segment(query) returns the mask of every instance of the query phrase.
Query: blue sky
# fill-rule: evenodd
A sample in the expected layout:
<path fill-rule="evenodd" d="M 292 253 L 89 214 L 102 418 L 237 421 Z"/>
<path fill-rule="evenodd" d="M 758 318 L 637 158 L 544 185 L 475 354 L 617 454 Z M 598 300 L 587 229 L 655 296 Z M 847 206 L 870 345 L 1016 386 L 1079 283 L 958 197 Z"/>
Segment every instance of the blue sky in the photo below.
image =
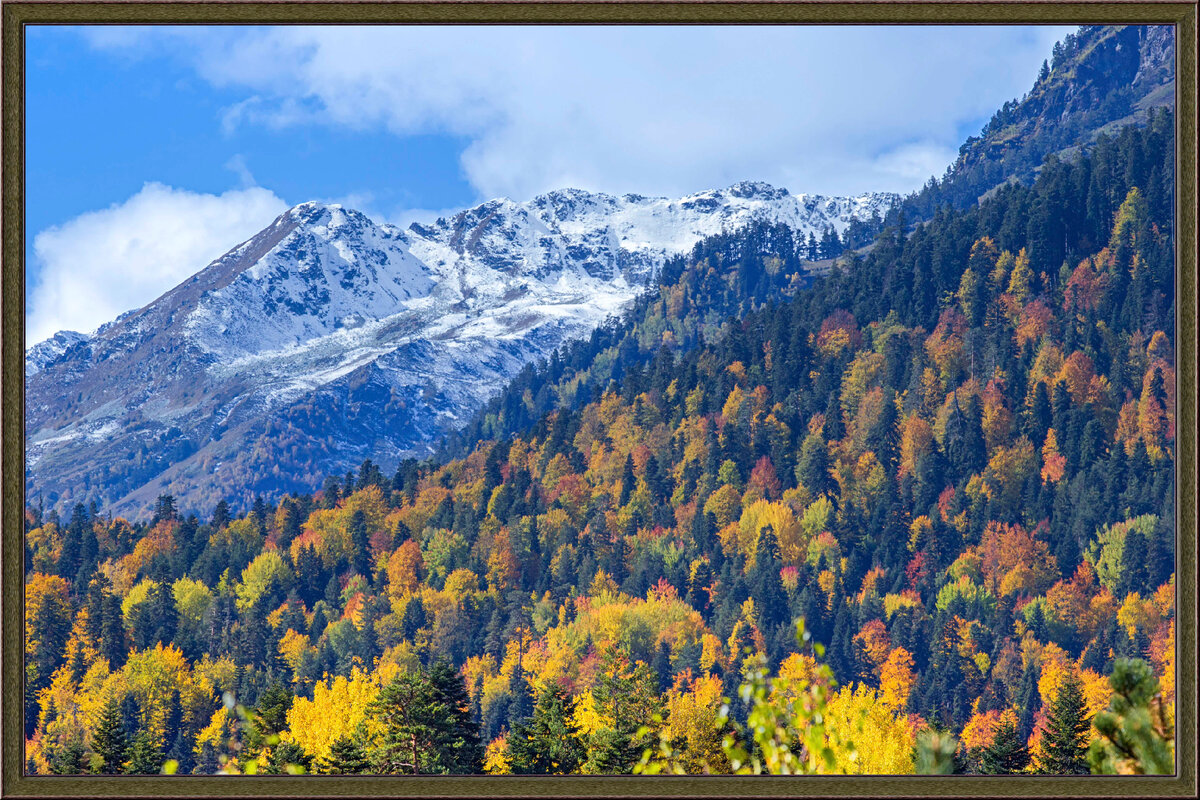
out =
<path fill-rule="evenodd" d="M 1071 29 L 1026 27 L 933 27 L 355 28 L 252 27 L 27 28 L 26 130 L 27 344 L 61 329 L 89 330 L 123 311 L 145 304 L 253 233 L 290 205 L 312 199 L 350 204 L 380 220 L 404 224 L 499 195 L 522 200 L 559 187 L 676 196 L 749 179 L 767 181 L 796 192 L 850 194 L 873 190 L 909 191 L 945 169 L 964 137 L 976 133 L 998 105 L 1027 91 L 1054 43 Z"/>

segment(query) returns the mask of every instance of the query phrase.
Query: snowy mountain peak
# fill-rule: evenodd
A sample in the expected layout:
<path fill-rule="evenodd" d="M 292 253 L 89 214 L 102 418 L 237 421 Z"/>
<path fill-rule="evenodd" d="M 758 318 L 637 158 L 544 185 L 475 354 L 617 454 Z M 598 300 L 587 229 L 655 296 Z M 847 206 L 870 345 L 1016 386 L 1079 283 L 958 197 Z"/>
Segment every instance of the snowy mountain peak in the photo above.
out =
<path fill-rule="evenodd" d="M 764 182 L 744 181 L 733 185 L 726 190 L 729 195 L 747 199 L 780 200 L 790 194 L 786 188 L 778 188 Z"/>
<path fill-rule="evenodd" d="M 525 365 L 622 311 L 672 257 L 687 253 L 704 239 L 759 223 L 789 226 L 802 238 L 885 213 L 895 195 L 832 197 L 794 194 L 758 181 L 673 199 L 629 194 L 617 196 L 570 188 L 548 192 L 524 203 L 501 197 L 428 224 L 399 229 L 337 204 L 301 203 L 152 303 L 122 315 L 88 336 L 64 332 L 27 350 L 27 486 L 54 504 L 95 499 L 116 513 L 142 515 L 160 493 L 171 492 L 185 505 L 312 488 L 324 475 L 342 471 L 368 457 L 383 465 L 426 452 L 437 435 L 465 420 Z"/>
<path fill-rule="evenodd" d="M 33 345 L 26 351 L 25 364 L 25 374 L 27 378 L 39 371 L 47 365 L 62 357 L 68 349 L 82 342 L 86 342 L 90 336 L 75 331 L 63 330 L 56 333 L 47 339 Z"/>
<path fill-rule="evenodd" d="M 186 322 L 189 338 L 205 351 L 228 357 L 261 353 L 297 345 L 328 335 L 352 321 L 376 320 L 395 314 L 406 301 L 425 295 L 435 284 L 427 267 L 410 253 L 401 231 L 391 226 L 378 226 L 363 213 L 338 206 L 304 202 L 282 215 L 294 225 L 290 230 L 225 286 L 204 294 Z"/>

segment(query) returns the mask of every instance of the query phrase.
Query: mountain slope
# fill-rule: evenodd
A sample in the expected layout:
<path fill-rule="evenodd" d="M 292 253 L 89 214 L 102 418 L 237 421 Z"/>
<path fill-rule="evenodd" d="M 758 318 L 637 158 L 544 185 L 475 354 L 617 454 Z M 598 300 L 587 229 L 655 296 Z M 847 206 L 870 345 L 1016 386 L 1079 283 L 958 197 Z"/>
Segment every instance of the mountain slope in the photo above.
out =
<path fill-rule="evenodd" d="M 965 208 L 1002 183 L 1015 180 L 1030 184 L 1048 154 L 1065 155 L 1093 142 L 1100 133 L 1112 133 L 1128 125 L 1145 125 L 1156 108 L 1174 106 L 1175 49 L 1174 32 L 1170 26 L 1083 26 L 1056 45 L 1035 85 L 1023 98 L 1004 103 L 978 136 L 968 137 L 941 181 L 934 181 L 903 204 L 906 214 L 926 219 L 938 205 L 947 203 Z"/>
<path fill-rule="evenodd" d="M 324 475 L 354 466 L 368 455 L 383 463 L 430 452 L 430 441 L 467 417 L 524 365 L 618 313 L 650 282 L 665 261 L 708 237 L 756 223 L 786 225 L 802 236 L 846 229 L 884 215 L 896 196 L 877 193 L 849 199 L 792 194 L 764 184 L 744 183 L 675 200 L 560 190 L 523 203 L 500 199 L 408 231 L 374 223 L 361 213 L 335 206 L 303 203 L 148 306 L 121 316 L 87 336 L 66 331 L 29 349 L 27 361 L 27 494 L 53 505 L 92 499 L 118 513 L 143 515 L 160 492 L 173 493 L 185 507 L 209 504 L 226 495 L 238 507 L 258 495 L 312 489 Z"/>
<path fill-rule="evenodd" d="M 396 771 L 393 711 L 376 701 L 397 674 L 420 678 L 423 664 L 437 665 L 473 742 L 488 742 L 489 771 L 529 771 L 528 748 L 514 745 L 550 687 L 562 701 L 551 739 L 578 752 L 572 771 L 629 772 L 647 747 L 637 728 L 649 719 L 691 771 L 729 772 L 716 716 L 722 704 L 742 726 L 749 714 L 738 685 L 761 653 L 772 673 L 803 681 L 817 657 L 839 681 L 825 725 L 855 742 L 858 756 L 838 755 L 837 769 L 877 774 L 913 772 L 917 732 L 934 727 L 959 739 L 956 772 L 979 772 L 1000 721 L 1012 725 L 1006 737 L 1044 772 L 1069 769 L 1045 759 L 1064 677 L 1084 684 L 1089 715 L 1109 703 L 1108 677 L 1125 657 L 1144 658 L 1168 721 L 1175 701 L 1174 471 L 1176 424 L 1171 186 L 1149 180 L 1175 142 L 1167 119 L 1109 138 L 1077 161 L 1050 161 L 1031 187 L 1013 185 L 967 211 L 948 209 L 907 237 L 891 228 L 848 270 L 833 270 L 806 290 L 750 311 L 702 344 L 680 352 L 669 348 L 582 407 L 558 410 L 512 438 L 479 443 L 463 458 L 404 467 L 392 480 L 371 464 L 315 492 L 260 506 L 236 520 L 218 504 L 199 521 L 161 503 L 151 523 L 133 525 L 78 509 L 68 519 L 29 509 L 26 752 L 37 773 L 82 771 L 68 745 L 87 741 L 88 709 L 137 697 L 142 729 L 162 730 L 182 773 L 278 759 L 261 738 L 227 736 L 220 698 L 232 695 L 259 720 L 273 712 L 293 758 L 313 757 L 319 772 L 338 772 L 324 758 L 348 738 L 375 770 Z M 1031 268 L 1048 241 L 1037 227 L 1009 224 L 1041 204 L 1062 224 L 1069 268 L 1049 273 Z M 754 226 L 710 252 L 760 253 L 771 249 Z M 473 767 L 434 760 L 424 771 L 479 771 Z M 786 263 L 794 243 L 778 236 L 774 258 Z M 796 617 L 823 651 L 796 640 Z M 1121 197 L 1115 215 L 1088 197 Z M 723 277 L 756 281 L 754 270 L 738 266 Z"/>

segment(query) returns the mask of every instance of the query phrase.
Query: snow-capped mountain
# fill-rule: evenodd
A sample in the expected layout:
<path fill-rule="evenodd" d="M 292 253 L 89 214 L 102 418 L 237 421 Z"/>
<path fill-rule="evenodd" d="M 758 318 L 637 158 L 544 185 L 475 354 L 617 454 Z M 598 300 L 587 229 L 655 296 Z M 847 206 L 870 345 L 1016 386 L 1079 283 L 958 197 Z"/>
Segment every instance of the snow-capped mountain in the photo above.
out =
<path fill-rule="evenodd" d="M 27 350 L 25 358 L 25 370 L 26 378 L 36 373 L 46 365 L 60 359 L 67 349 L 88 339 L 87 335 L 72 331 L 60 331 L 49 338 L 34 345 Z"/>
<path fill-rule="evenodd" d="M 210 506 L 221 496 L 241 505 L 254 496 L 313 489 L 325 476 L 357 465 L 367 456 L 387 466 L 408 455 L 425 455 L 437 435 L 467 417 L 524 365 L 621 311 L 669 257 L 686 252 L 702 239 L 759 221 L 786 224 L 805 236 L 885 213 L 897 196 L 877 193 L 847 199 L 795 194 L 758 183 L 744 183 L 675 200 L 562 190 L 523 203 L 498 199 L 427 225 L 401 230 L 337 205 L 301 204 L 158 299 L 86 335 L 65 331 L 28 349 L 26 357 L 26 494 L 57 506 L 93 498 L 115 513 L 141 515 L 161 493 L 173 493 L 184 508 Z"/>

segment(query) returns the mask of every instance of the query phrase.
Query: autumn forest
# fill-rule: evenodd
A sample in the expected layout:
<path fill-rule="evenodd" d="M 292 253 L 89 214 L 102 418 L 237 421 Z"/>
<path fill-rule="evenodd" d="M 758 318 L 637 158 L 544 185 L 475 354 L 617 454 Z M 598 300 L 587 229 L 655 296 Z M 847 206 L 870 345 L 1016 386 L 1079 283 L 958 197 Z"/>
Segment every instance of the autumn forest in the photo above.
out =
<path fill-rule="evenodd" d="M 25 724 L 27 770 L 34 774 L 821 773 L 1077 774 L 1174 772 L 1175 583 L 1174 117 L 1162 111 L 1147 125 L 1107 134 L 1074 158 L 1049 157 L 1030 186 L 1010 182 L 970 207 L 943 206 L 920 220 L 902 205 L 819 275 L 789 228 L 760 226 L 702 242 L 688 257 L 673 260 L 624 316 L 525 370 L 433 459 L 330 476 L 319 491 L 234 512 L 224 503 L 194 515 L 162 495 L 152 520 L 134 523 L 77 504 L 70 513 L 26 509 Z"/>

